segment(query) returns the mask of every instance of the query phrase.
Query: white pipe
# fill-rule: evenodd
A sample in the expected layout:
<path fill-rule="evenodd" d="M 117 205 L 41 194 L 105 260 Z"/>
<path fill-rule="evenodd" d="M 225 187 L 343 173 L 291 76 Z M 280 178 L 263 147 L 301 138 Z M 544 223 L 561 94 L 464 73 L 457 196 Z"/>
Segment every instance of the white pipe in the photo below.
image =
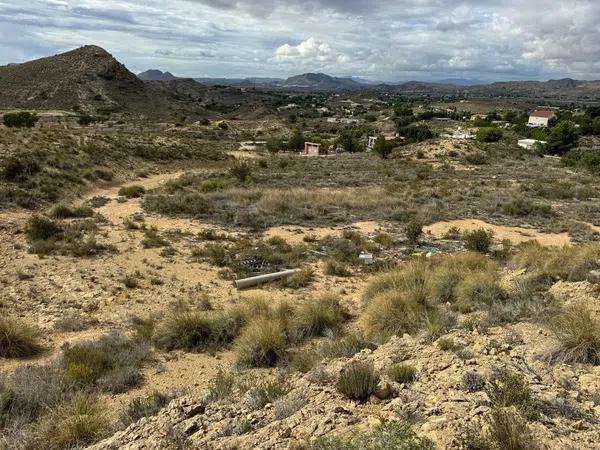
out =
<path fill-rule="evenodd" d="M 294 269 L 290 270 L 286 270 L 281 272 L 261 275 L 244 279 L 236 280 L 234 282 L 234 286 L 238 289 L 243 289 L 254 286 L 260 284 L 278 280 L 279 279 L 291 276 L 301 271 L 301 269 Z"/>

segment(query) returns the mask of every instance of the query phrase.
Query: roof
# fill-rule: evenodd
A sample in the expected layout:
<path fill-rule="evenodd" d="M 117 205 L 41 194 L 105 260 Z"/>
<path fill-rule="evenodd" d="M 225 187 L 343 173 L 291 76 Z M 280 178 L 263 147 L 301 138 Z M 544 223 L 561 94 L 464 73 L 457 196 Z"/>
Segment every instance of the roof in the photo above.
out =
<path fill-rule="evenodd" d="M 555 115 L 555 113 L 551 111 L 535 111 L 530 114 L 530 117 L 550 118 L 554 117 Z"/>

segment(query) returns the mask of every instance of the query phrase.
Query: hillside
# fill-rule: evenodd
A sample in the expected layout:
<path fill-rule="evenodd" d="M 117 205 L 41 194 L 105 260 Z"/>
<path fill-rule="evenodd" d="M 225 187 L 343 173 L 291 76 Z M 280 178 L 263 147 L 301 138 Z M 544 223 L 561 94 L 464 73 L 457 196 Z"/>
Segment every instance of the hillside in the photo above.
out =
<path fill-rule="evenodd" d="M 339 78 L 320 73 L 307 73 L 304 74 L 288 78 L 281 86 L 285 88 L 290 88 L 311 90 L 324 91 L 349 90 L 356 89 L 361 89 L 363 86 L 359 83 L 349 78 Z"/>

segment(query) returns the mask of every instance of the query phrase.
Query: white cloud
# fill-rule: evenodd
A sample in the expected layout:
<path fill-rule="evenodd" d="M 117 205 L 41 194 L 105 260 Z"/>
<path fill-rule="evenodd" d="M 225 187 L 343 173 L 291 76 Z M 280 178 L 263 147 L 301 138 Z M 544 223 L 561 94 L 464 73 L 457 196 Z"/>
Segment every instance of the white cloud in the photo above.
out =
<path fill-rule="evenodd" d="M 276 49 L 275 56 L 276 61 L 283 62 L 296 63 L 306 65 L 338 63 L 344 63 L 349 59 L 333 49 L 326 43 L 317 41 L 312 37 L 295 46 L 285 44 Z"/>

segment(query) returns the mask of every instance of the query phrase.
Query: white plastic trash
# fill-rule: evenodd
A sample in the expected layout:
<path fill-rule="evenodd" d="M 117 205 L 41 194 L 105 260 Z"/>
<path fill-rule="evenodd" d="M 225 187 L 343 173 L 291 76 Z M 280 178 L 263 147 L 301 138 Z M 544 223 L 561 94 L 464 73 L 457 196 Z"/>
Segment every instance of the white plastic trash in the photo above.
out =
<path fill-rule="evenodd" d="M 359 256 L 359 260 L 360 260 L 362 264 L 369 265 L 373 264 L 374 260 L 374 258 L 372 254 L 362 252 Z"/>

